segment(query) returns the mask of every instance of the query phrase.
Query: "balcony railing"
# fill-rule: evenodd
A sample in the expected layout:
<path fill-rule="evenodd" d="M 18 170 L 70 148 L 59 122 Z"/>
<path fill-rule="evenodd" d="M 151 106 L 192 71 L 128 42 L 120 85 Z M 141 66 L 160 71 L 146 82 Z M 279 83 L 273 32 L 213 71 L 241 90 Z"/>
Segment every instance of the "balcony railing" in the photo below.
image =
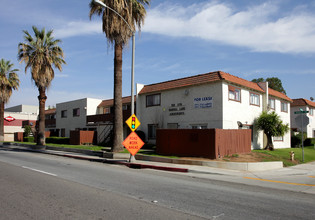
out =
<path fill-rule="evenodd" d="M 93 124 L 109 122 L 112 123 L 114 122 L 114 114 L 112 113 L 108 114 L 104 114 L 92 115 L 87 116 L 86 121 L 87 124 Z M 123 121 L 126 121 L 131 115 L 131 110 L 129 109 L 127 110 L 123 110 Z"/>
<path fill-rule="evenodd" d="M 48 128 L 55 128 L 56 126 L 56 119 L 45 119 L 45 127 Z"/>

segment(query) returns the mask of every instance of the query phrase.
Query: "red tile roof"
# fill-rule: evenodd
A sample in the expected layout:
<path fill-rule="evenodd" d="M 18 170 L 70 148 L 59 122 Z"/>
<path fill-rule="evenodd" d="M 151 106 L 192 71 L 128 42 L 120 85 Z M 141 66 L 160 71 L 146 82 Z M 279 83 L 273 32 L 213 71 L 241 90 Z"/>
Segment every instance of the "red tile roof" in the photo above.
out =
<path fill-rule="evenodd" d="M 264 93 L 264 91 L 258 84 L 238 77 L 221 71 L 217 71 L 215 72 L 211 72 L 194 76 L 177 79 L 149 85 L 145 85 L 139 94 L 143 94 L 147 93 L 158 92 L 166 90 L 197 85 L 220 81 L 221 80 L 225 80 L 229 82 L 237 85 L 246 87 L 256 91 Z M 284 94 L 271 89 L 269 91 L 270 95 L 272 95 L 286 100 L 292 102 L 292 100 Z"/>
<path fill-rule="evenodd" d="M 162 91 L 172 89 L 178 88 L 195 85 L 203 84 L 218 81 L 222 78 L 219 72 L 213 72 L 211 73 L 202 74 L 198 75 L 184 78 L 173 80 L 163 82 L 149 85 L 145 85 L 139 94 L 149 93 L 154 92 Z"/>
<path fill-rule="evenodd" d="M 293 100 L 287 96 L 285 94 L 270 88 L 268 89 L 269 95 L 277 97 L 288 101 L 291 102 L 291 106 L 292 105 Z"/>
<path fill-rule="evenodd" d="M 307 106 L 315 107 L 315 102 L 305 99 L 301 98 L 297 99 L 293 99 L 293 104 L 292 102 L 291 106 L 304 106 L 309 105 Z"/>
<path fill-rule="evenodd" d="M 223 72 L 220 71 L 221 74 L 223 79 L 232 83 L 233 83 L 250 88 L 251 89 L 261 92 L 264 92 L 264 90 L 256 83 L 243 79 L 227 73 Z"/>
<path fill-rule="evenodd" d="M 56 113 L 56 108 L 52 108 L 54 109 L 49 109 L 45 110 L 45 114 L 52 114 Z"/>
<path fill-rule="evenodd" d="M 104 100 L 97 106 L 100 107 L 104 107 L 113 106 L 114 104 L 114 100 L 112 99 L 107 99 L 109 100 Z M 131 103 L 131 96 L 126 96 L 128 97 L 122 97 L 122 103 L 125 104 Z M 136 96 L 134 96 L 134 100 L 136 103 Z"/>

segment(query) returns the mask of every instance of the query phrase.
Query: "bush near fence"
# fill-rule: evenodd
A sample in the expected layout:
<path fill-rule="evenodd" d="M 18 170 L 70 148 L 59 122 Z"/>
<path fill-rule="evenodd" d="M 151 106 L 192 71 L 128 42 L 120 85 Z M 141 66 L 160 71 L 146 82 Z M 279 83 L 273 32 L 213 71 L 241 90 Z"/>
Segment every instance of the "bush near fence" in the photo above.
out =
<path fill-rule="evenodd" d="M 70 143 L 70 138 L 64 137 L 47 137 L 46 140 L 46 144 L 49 143 L 58 144 L 62 144 L 69 145 Z"/>

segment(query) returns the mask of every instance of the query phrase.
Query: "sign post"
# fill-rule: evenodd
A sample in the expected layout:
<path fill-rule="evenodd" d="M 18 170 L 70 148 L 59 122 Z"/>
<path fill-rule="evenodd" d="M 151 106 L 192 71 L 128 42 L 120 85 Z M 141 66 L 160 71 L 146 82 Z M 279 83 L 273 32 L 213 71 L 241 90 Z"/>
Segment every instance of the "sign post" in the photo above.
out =
<path fill-rule="evenodd" d="M 304 145 L 303 138 L 304 140 L 303 129 L 303 124 L 304 126 L 303 119 L 304 118 L 302 115 L 301 120 L 301 140 L 302 144 L 301 142 L 302 146 L 302 162 L 304 162 Z M 295 111 L 294 114 L 305 114 L 309 112 L 310 111 L 303 111 L 303 109 L 300 109 L 300 111 Z"/>
<path fill-rule="evenodd" d="M 130 157 L 129 162 L 131 162 L 135 160 L 135 155 L 140 149 L 144 144 L 144 143 L 141 139 L 136 133 L 135 130 L 140 126 L 140 122 L 137 118 L 135 114 L 133 114 L 126 120 L 126 124 L 128 125 L 132 132 L 130 134 L 122 143 L 130 153 L 131 154 Z"/>

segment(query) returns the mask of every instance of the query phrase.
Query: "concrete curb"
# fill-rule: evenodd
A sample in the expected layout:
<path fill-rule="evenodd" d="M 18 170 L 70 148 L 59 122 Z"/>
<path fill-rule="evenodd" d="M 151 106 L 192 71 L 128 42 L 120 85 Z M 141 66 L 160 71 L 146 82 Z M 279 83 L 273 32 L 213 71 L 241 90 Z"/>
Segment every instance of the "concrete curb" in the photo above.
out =
<path fill-rule="evenodd" d="M 167 171 L 176 172 L 180 172 L 187 173 L 189 169 L 183 168 L 179 168 L 163 166 L 152 165 L 137 163 L 130 163 L 125 161 L 117 160 L 112 160 L 108 159 L 98 158 L 87 157 L 83 155 L 79 155 L 67 154 L 51 152 L 46 150 L 34 149 L 29 148 L 29 145 L 17 144 L 4 144 L 7 145 L 15 145 L 19 146 L 24 147 L 23 150 L 28 151 L 39 153 L 47 154 L 57 156 L 61 156 L 76 159 L 85 160 L 94 162 L 98 162 L 112 164 L 122 165 L 135 169 L 151 169 Z M 54 150 L 53 147 L 49 147 L 52 148 L 49 150 Z M 58 151 L 62 152 L 62 149 Z"/>
<path fill-rule="evenodd" d="M 263 162 L 231 162 L 215 161 L 211 161 L 189 160 L 177 159 L 158 157 L 149 156 L 138 154 L 134 157 L 138 160 L 142 160 L 156 162 L 171 163 L 187 165 L 207 166 L 210 167 L 221 168 L 225 169 L 243 171 L 262 171 L 267 170 L 278 169 L 283 168 L 283 162 L 281 161 Z"/>
<path fill-rule="evenodd" d="M 138 163 L 134 163 L 124 162 L 121 160 L 128 160 L 131 155 L 124 153 L 116 153 L 96 151 L 86 150 L 80 149 L 62 148 L 50 146 L 46 146 L 46 150 L 51 150 L 63 152 L 77 153 L 86 155 L 99 157 L 103 157 L 105 159 L 90 158 L 79 155 L 62 154 L 39 150 L 29 149 L 30 145 L 21 144 L 17 143 L 5 143 L 4 141 L 3 145 L 15 145 L 25 147 L 30 150 L 38 152 L 61 156 L 92 161 L 99 162 L 109 163 L 114 164 L 121 164 L 130 167 L 130 168 L 141 169 L 147 168 L 161 170 L 177 172 L 189 172 L 189 169 L 183 168 L 177 168 L 164 166 L 150 165 Z M 282 161 L 262 162 L 234 162 L 212 161 L 190 160 L 159 157 L 138 154 L 134 156 L 136 160 L 141 160 L 153 162 L 166 163 L 178 164 L 185 165 L 191 165 L 211 167 L 218 168 L 241 171 L 261 171 L 277 169 L 283 168 L 283 164 Z"/>
<path fill-rule="evenodd" d="M 162 166 L 152 165 L 137 163 L 132 163 L 120 161 L 109 160 L 105 160 L 104 163 L 115 164 L 124 165 L 130 168 L 137 169 L 153 169 L 167 171 L 176 172 L 180 172 L 185 173 L 189 172 L 189 169 L 185 168 L 180 168 L 172 167 Z"/>

